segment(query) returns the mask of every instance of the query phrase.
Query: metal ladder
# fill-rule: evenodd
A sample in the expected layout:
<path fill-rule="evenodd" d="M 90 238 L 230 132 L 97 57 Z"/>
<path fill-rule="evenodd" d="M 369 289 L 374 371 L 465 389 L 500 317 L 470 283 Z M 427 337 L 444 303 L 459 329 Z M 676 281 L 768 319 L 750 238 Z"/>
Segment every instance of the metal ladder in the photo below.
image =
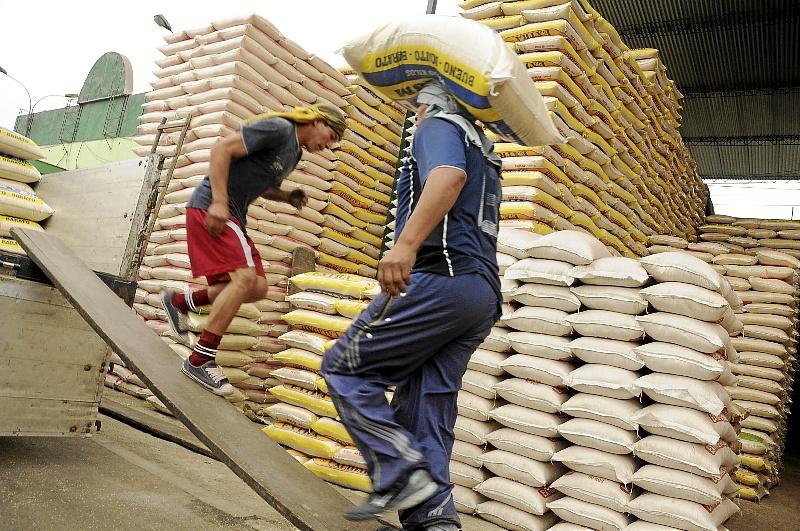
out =
<path fill-rule="evenodd" d="M 124 278 L 134 279 L 143 261 L 148 242 L 158 217 L 158 213 L 161 207 L 182 150 L 186 135 L 189 129 L 192 118 L 192 113 L 184 118 L 169 121 L 164 117 L 158 127 L 156 137 L 153 142 L 148 163 L 154 166 L 154 170 L 158 172 L 160 176 L 150 192 L 147 205 L 148 216 L 145 230 L 141 232 L 137 240 L 133 259 L 129 265 Z M 180 131 L 176 146 L 175 153 L 170 162 L 169 167 L 165 175 L 161 175 L 166 157 L 156 152 L 160 145 L 162 134 Z"/>

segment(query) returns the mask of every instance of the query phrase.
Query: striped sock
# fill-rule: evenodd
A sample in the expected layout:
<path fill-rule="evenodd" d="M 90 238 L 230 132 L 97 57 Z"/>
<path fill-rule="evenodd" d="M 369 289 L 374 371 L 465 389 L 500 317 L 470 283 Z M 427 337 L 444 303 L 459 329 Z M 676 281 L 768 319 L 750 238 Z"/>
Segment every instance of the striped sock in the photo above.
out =
<path fill-rule="evenodd" d="M 204 329 L 201 334 L 189 358 L 189 362 L 192 366 L 197 367 L 215 359 L 218 347 L 221 341 L 222 337 Z"/>
<path fill-rule="evenodd" d="M 177 291 L 173 293 L 171 301 L 174 306 L 184 313 L 190 311 L 196 311 L 197 307 L 205 306 L 211 303 L 210 302 L 207 288 L 192 292 L 187 291 L 185 292 Z"/>

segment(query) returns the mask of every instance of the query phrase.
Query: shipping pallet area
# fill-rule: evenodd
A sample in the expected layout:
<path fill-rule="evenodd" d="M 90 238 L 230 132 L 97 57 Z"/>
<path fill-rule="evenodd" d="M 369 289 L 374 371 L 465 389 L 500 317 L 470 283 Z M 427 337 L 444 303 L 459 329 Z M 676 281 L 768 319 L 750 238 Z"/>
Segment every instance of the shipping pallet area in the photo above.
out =
<path fill-rule="evenodd" d="M 369 85 L 355 68 L 335 69 L 260 15 L 221 20 L 168 34 L 140 115 L 134 160 L 42 177 L 28 161 L 42 157 L 40 148 L 23 136 L 0 129 L 0 331 L 0 366 L 0 419 L 0 511 L 14 528 L 102 528 L 247 529 L 374 529 L 376 523 L 347 523 L 341 512 L 372 490 L 365 461 L 342 424 L 319 369 L 325 353 L 380 291 L 376 278 L 379 260 L 395 241 L 398 169 L 409 162 L 415 120 L 387 89 Z M 682 85 L 688 66 L 677 62 L 672 79 L 673 39 L 690 38 L 699 27 L 643 22 L 650 13 L 622 14 L 617 0 L 468 0 L 458 3 L 461 17 L 491 28 L 524 66 L 563 144 L 527 148 L 488 134 L 503 165 L 497 258 L 502 282 L 503 315 L 470 360 L 460 392 L 450 475 L 464 530 L 522 529 L 528 531 L 692 529 L 742 531 L 799 529 L 800 459 L 793 398 L 800 305 L 800 222 L 715 215 L 703 177 L 721 177 L 701 137 L 699 102 L 720 96 Z M 199 388 L 178 371 L 208 319 L 208 307 L 189 312 L 190 344 L 183 344 L 170 329 L 158 294 L 164 289 L 193 290 L 207 285 L 192 275 L 187 253 L 186 202 L 209 171 L 212 146 L 254 115 L 316 104 L 334 105 L 347 116 L 348 130 L 337 147 L 304 155 L 280 187 L 304 190 L 310 202 L 302 210 L 260 197 L 247 212 L 248 232 L 262 257 L 269 286 L 265 300 L 242 305 L 221 342 L 217 360 L 236 391 L 224 400 Z M 35 508 L 49 498 L 58 500 L 46 515 Z M 748 26 L 740 21 L 713 29 L 724 32 Z M 384 523 L 400 526 L 394 514 Z"/>

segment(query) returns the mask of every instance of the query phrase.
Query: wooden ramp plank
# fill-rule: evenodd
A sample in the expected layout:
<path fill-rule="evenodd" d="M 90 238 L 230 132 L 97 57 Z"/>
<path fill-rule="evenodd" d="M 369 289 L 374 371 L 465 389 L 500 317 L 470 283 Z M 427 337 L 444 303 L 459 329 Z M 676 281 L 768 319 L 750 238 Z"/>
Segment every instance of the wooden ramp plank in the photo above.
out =
<path fill-rule="evenodd" d="M 278 445 L 265 436 L 255 424 L 237 412 L 223 399 L 204 390 L 181 373 L 175 355 L 163 341 L 57 238 L 44 232 L 13 229 L 12 233 L 30 257 L 47 275 L 90 325 L 178 418 L 224 463 L 275 509 L 301 530 L 375 530 L 375 522 L 347 522 L 341 514 L 350 503 L 329 485 L 314 476 Z"/>

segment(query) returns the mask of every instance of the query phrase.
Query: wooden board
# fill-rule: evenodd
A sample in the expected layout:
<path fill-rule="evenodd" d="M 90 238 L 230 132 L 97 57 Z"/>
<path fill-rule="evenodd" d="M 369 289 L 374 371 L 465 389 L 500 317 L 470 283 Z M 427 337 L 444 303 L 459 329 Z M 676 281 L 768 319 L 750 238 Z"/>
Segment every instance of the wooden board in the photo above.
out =
<path fill-rule="evenodd" d="M 97 409 L 102 390 L 108 347 L 54 287 L 0 274 L 0 435 L 84 436 L 89 433 L 97 416 Z"/>
<path fill-rule="evenodd" d="M 154 393 L 215 455 L 280 513 L 301 530 L 375 530 L 375 522 L 347 522 L 342 515 L 349 503 L 329 485 L 314 476 L 277 444 L 270 440 L 246 417 L 233 409 L 225 400 L 204 390 L 181 373 L 170 348 L 83 264 L 58 238 L 43 232 L 13 229 L 12 233 L 27 253 L 93 328 Z"/>
<path fill-rule="evenodd" d="M 148 159 L 142 158 L 117 162 L 90 168 L 45 175 L 37 185 L 37 195 L 55 210 L 55 214 L 44 223 L 46 230 L 62 239 L 91 269 L 119 276 L 131 260 L 130 239 L 141 232 L 143 228 L 146 199 L 140 200 L 153 185 L 152 179 L 158 179 L 158 172 L 148 173 Z"/>

